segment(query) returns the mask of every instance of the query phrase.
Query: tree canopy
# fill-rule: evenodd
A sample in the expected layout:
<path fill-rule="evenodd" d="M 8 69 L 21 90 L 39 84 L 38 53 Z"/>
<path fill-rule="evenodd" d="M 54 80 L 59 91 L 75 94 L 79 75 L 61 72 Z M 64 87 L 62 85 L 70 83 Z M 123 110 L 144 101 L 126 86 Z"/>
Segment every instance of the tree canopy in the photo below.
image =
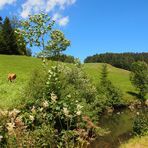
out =
<path fill-rule="evenodd" d="M 148 52 L 144 53 L 108 53 L 100 54 L 96 54 L 92 56 L 88 56 L 84 61 L 86 63 L 107 63 L 112 65 L 116 67 L 128 70 L 131 70 L 131 66 L 133 62 L 142 61 L 146 62 L 147 64 L 148 62 Z"/>
<path fill-rule="evenodd" d="M 143 102 L 145 99 L 145 97 L 148 92 L 148 64 L 144 62 L 142 62 L 138 61 L 140 62 L 135 62 L 133 63 L 131 68 L 132 72 L 131 71 L 130 79 L 132 83 L 137 89 L 139 92 L 139 97 Z"/>

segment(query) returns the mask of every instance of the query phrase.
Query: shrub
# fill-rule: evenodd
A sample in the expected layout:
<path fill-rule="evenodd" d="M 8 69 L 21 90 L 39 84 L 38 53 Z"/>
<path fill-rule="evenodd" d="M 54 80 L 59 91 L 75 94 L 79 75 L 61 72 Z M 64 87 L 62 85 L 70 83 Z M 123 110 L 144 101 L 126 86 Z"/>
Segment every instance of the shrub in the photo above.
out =
<path fill-rule="evenodd" d="M 16 110 L 10 111 L 8 114 L 6 123 L 3 126 L 5 130 L 6 144 L 8 147 L 14 145 L 18 147 L 24 146 L 41 147 L 65 147 L 65 145 L 68 147 L 82 147 L 87 144 L 98 135 L 102 135 L 106 133 L 103 129 L 99 128 L 95 123 L 97 123 L 98 116 L 96 111 L 92 107 L 92 101 L 93 103 L 96 91 L 95 86 L 93 89 L 91 82 L 87 79 L 86 75 L 82 72 L 80 68 L 73 66 L 71 68 L 64 65 L 58 64 L 58 66 L 53 66 L 48 72 L 48 74 L 40 72 L 35 72 L 28 85 L 26 94 L 26 98 L 31 98 L 31 102 L 27 103 L 20 111 Z M 86 91 L 87 95 L 83 93 Z"/>
<path fill-rule="evenodd" d="M 142 113 L 136 117 L 134 121 L 133 130 L 134 134 L 137 135 L 145 135 L 143 134 L 148 133 L 148 116 L 147 118 L 146 114 L 142 114 Z"/>
<path fill-rule="evenodd" d="M 98 103 L 103 106 L 101 107 L 106 107 L 104 106 L 108 107 L 117 106 L 122 104 L 122 100 L 121 102 L 123 95 L 121 91 L 121 90 L 114 86 L 110 80 L 109 81 L 107 77 L 108 77 L 107 65 L 105 63 L 103 66 L 102 64 L 102 69 L 100 83 L 99 83 L 97 88 L 98 92 L 98 94 L 97 101 L 101 103 Z"/>

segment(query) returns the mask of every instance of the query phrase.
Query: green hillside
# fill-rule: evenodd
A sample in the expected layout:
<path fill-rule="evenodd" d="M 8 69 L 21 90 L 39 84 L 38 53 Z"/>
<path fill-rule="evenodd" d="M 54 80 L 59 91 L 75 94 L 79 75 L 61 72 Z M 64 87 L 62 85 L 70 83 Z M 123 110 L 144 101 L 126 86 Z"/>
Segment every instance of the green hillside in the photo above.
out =
<path fill-rule="evenodd" d="M 129 71 L 118 68 L 115 67 L 108 64 L 108 76 L 109 80 L 111 80 L 115 86 L 121 89 L 124 94 L 124 99 L 129 102 L 130 100 L 132 101 L 135 97 L 130 95 L 129 92 L 135 92 L 135 90 L 133 86 L 132 87 L 131 83 L 129 79 L 129 75 L 130 73 Z M 84 64 L 84 69 L 87 74 L 88 72 L 88 75 L 93 81 L 96 85 L 98 84 L 100 77 L 102 65 L 101 63 L 97 64 L 99 63 L 86 63 L 88 64 Z"/>
<path fill-rule="evenodd" d="M 14 56 L 0 55 L 0 108 L 10 108 L 18 105 L 21 101 L 22 91 L 27 83 L 28 80 L 31 75 L 33 70 L 36 69 L 40 69 L 42 66 L 42 61 L 39 59 L 23 56 Z M 128 71 L 121 69 L 116 68 L 112 66 L 108 65 L 109 77 L 110 80 L 124 92 L 124 98 L 129 101 L 130 100 L 134 98 L 126 92 L 130 91 L 134 92 L 134 89 L 131 84 L 129 80 L 129 71 Z M 84 64 L 84 70 L 93 81 L 96 85 L 99 81 L 101 70 L 101 64 Z M 11 72 L 17 74 L 17 78 L 15 82 L 13 83 L 8 82 L 7 77 L 8 73 L 12 73 Z"/>
<path fill-rule="evenodd" d="M 13 107 L 19 104 L 20 103 L 22 94 L 21 93 L 25 85 L 31 74 L 32 70 L 37 68 L 41 68 L 41 64 L 42 64 L 41 60 L 35 58 L 23 56 L 14 56 L 0 55 L 0 108 L 8 108 Z M 15 82 L 13 83 L 8 82 L 8 81 L 7 77 L 8 73 L 16 73 L 17 77 Z"/>

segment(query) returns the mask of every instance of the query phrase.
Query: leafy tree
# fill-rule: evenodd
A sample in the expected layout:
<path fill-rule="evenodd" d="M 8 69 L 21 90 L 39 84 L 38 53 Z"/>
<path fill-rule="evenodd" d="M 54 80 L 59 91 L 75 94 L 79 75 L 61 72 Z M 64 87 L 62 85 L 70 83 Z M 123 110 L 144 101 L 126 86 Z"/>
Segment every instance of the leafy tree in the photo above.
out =
<path fill-rule="evenodd" d="M 27 55 L 27 53 L 26 49 L 27 51 L 26 47 L 26 43 L 23 36 L 20 37 L 16 32 L 16 29 L 19 27 L 21 27 L 21 23 L 20 22 L 16 16 L 13 16 L 10 21 L 11 21 L 11 25 L 14 31 L 17 42 L 18 40 L 20 41 L 18 42 L 17 43 L 18 49 L 20 54 L 23 55 Z"/>
<path fill-rule="evenodd" d="M 141 101 L 145 101 L 145 97 L 148 92 L 148 64 L 144 63 L 146 62 L 142 62 L 138 61 L 140 62 L 136 62 L 132 64 L 131 71 L 132 71 L 130 77 L 131 83 L 136 87 L 139 92 L 139 98 Z"/>
<path fill-rule="evenodd" d="M 28 20 L 24 21 L 21 21 L 21 29 L 18 29 L 16 32 L 18 33 L 19 37 L 20 38 L 24 37 L 26 43 L 28 43 L 32 48 L 32 46 L 36 46 L 40 48 L 43 52 L 45 50 L 45 46 L 47 42 L 46 43 L 47 37 L 47 35 L 48 37 L 52 29 L 53 24 L 54 26 L 54 20 L 53 22 L 49 16 L 48 18 L 48 15 L 42 12 L 42 13 L 31 16 L 29 16 Z M 20 41 L 19 39 L 18 41 Z"/>
<path fill-rule="evenodd" d="M 68 46 L 70 46 L 70 41 L 66 39 L 65 38 L 64 34 L 60 31 L 59 30 L 55 30 L 51 32 L 51 40 L 49 40 L 48 45 L 46 48 L 47 51 L 48 49 L 50 53 L 54 56 L 60 57 L 59 56 L 62 51 L 65 51 Z"/>
<path fill-rule="evenodd" d="M 33 16 L 29 16 L 29 19 L 25 21 L 21 21 L 21 24 L 22 28 L 17 30 L 16 32 L 18 33 L 19 37 L 19 38 L 23 37 L 25 38 L 25 42 L 30 44 L 31 48 L 33 46 L 38 46 L 41 50 L 41 52 L 37 55 L 40 56 L 45 57 L 49 57 L 50 54 L 51 56 L 51 52 L 54 55 L 58 55 L 63 51 L 70 45 L 70 41 L 66 39 L 65 38 L 64 34 L 61 31 L 57 30 L 52 31 L 52 28 L 54 24 L 54 21 L 46 14 L 42 12 L 39 14 L 37 14 Z M 48 37 L 50 38 L 47 38 Z"/>

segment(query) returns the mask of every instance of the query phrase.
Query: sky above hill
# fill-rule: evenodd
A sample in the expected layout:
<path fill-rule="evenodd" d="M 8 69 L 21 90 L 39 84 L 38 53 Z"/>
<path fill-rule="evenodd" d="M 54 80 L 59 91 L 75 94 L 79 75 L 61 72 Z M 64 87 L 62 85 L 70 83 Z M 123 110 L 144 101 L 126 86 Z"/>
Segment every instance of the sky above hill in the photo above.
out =
<path fill-rule="evenodd" d="M 72 55 L 81 59 L 81 61 L 86 57 L 97 53 L 112 52 L 148 52 L 148 0 L 0 0 L 0 16 L 4 17 L 7 16 L 12 17 L 13 15 L 17 16 L 22 19 L 27 19 L 28 14 L 32 14 L 37 13 L 42 10 L 46 12 L 55 19 L 57 23 L 56 27 L 64 32 L 67 38 L 71 40 L 71 46 L 67 49 L 66 53 Z M 32 49 L 34 53 L 38 51 L 37 47 Z"/>

